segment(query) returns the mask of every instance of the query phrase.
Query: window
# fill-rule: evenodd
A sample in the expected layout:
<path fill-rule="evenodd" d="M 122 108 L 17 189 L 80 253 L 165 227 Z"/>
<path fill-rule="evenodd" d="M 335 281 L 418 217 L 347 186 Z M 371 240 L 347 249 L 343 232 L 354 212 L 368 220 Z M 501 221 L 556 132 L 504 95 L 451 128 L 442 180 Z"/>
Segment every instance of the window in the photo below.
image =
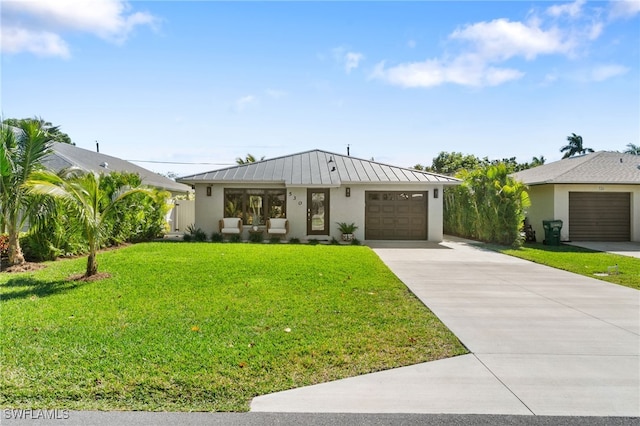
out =
<path fill-rule="evenodd" d="M 264 225 L 268 218 L 286 218 L 286 194 L 285 189 L 225 189 L 224 194 L 224 200 L 225 206 L 224 211 L 225 217 L 237 217 L 241 218 L 244 225 Z"/>

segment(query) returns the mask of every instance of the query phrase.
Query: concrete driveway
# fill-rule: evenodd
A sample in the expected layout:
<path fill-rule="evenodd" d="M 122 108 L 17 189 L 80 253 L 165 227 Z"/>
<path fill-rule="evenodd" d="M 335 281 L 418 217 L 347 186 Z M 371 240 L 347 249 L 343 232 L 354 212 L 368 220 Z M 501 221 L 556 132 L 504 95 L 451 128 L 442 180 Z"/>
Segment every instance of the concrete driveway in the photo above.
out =
<path fill-rule="evenodd" d="M 447 241 L 441 244 L 372 245 L 379 256 L 394 272 L 458 337 L 472 354 L 297 389 L 254 398 L 251 411 L 294 412 L 512 414 L 583 416 L 640 416 L 640 291 L 546 267 L 486 250 L 462 241 Z"/>
<path fill-rule="evenodd" d="M 593 242 L 585 241 L 583 242 L 567 242 L 563 244 L 567 244 L 586 248 L 597 251 L 607 252 L 626 256 L 640 258 L 640 242 Z"/>

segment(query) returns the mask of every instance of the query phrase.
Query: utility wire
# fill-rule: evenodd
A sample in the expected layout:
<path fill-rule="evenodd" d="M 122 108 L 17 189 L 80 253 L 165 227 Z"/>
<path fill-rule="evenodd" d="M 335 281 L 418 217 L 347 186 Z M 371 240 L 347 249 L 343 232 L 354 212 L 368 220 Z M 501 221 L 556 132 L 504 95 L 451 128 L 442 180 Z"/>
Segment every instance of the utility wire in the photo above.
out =
<path fill-rule="evenodd" d="M 198 162 L 177 162 L 165 161 L 143 160 L 127 160 L 125 161 L 134 162 L 152 163 L 163 164 L 170 164 L 193 165 L 232 165 L 235 163 L 220 163 Z"/>

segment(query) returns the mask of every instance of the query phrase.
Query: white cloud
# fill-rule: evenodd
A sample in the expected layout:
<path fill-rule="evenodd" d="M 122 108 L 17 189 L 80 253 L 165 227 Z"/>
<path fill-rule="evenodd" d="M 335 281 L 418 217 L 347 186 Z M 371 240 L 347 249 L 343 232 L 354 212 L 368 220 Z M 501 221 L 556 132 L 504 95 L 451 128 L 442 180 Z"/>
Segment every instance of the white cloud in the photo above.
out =
<path fill-rule="evenodd" d="M 520 78 L 525 74 L 517 70 L 488 66 L 481 61 L 477 61 L 472 57 L 460 57 L 451 62 L 447 62 L 437 59 L 399 65 L 394 67 L 385 68 L 384 62 L 377 64 L 372 75 L 373 78 L 383 79 L 392 84 L 408 88 L 427 88 L 449 83 L 472 87 L 495 86 Z"/>
<path fill-rule="evenodd" d="M 598 66 L 591 70 L 589 77 L 591 81 L 599 82 L 621 75 L 626 74 L 629 70 L 629 68 L 619 65 L 612 64 L 608 65 L 602 65 Z"/>
<path fill-rule="evenodd" d="M 347 49 L 343 47 L 340 47 L 332 49 L 333 56 L 336 62 L 342 66 L 344 66 L 344 70 L 348 75 L 353 69 L 357 69 L 359 66 L 361 61 L 365 58 L 363 54 L 359 52 L 347 51 Z"/>
<path fill-rule="evenodd" d="M 411 39 L 407 41 L 407 46 L 412 49 L 416 47 L 417 46 L 417 42 L 415 40 Z"/>
<path fill-rule="evenodd" d="M 2 18 L 2 51 L 14 53 L 25 51 L 41 55 L 69 57 L 69 49 L 63 38 L 63 33 L 70 32 L 88 33 L 113 43 L 123 43 L 135 28 L 142 25 L 154 27 L 159 23 L 159 19 L 146 12 L 131 12 L 131 6 L 124 0 L 94 0 L 90 1 L 76 0 L 31 0 L 27 1 L 4 2 Z"/>
<path fill-rule="evenodd" d="M 602 10 L 598 8 L 586 8 L 587 2 L 583 0 L 578 0 L 574 2 L 548 7 L 540 17 L 534 10 L 524 21 L 514 21 L 504 18 L 467 24 L 452 31 L 448 38 L 447 53 L 427 60 L 388 65 L 384 62 L 377 63 L 370 77 L 403 87 L 432 87 L 444 84 L 455 84 L 475 87 L 494 86 L 522 78 L 526 73 L 505 64 L 516 59 L 533 61 L 542 56 L 556 55 L 570 57 L 584 55 L 588 44 L 601 36 L 605 28 L 605 23 L 600 17 Z M 592 81 L 622 72 L 620 68 L 602 68 L 599 72 L 591 76 Z M 629 15 L 630 6 L 626 5 L 624 9 Z M 547 77 L 546 84 L 553 82 Z M 640 4 L 639 0 L 634 2 Z"/>
<path fill-rule="evenodd" d="M 356 52 L 348 52 L 345 56 L 345 70 L 348 74 L 354 69 L 358 68 L 360 62 L 364 59 L 364 55 L 360 53 Z"/>
<path fill-rule="evenodd" d="M 2 39 L 2 51 L 9 53 L 29 52 L 38 56 L 56 56 L 66 58 L 70 56 L 69 48 L 66 42 L 55 33 L 43 31 L 29 31 L 18 27 L 2 25 L 0 36 Z"/>
<path fill-rule="evenodd" d="M 258 98 L 252 95 L 246 95 L 236 100 L 234 104 L 234 111 L 237 112 L 242 112 L 246 110 L 250 107 L 257 104 L 258 102 Z"/>
<path fill-rule="evenodd" d="M 611 0 L 610 3 L 610 16 L 615 19 L 616 18 L 631 18 L 640 13 L 640 1 L 636 0 Z"/>
<path fill-rule="evenodd" d="M 529 60 L 533 59 L 539 55 L 543 54 L 566 53 L 572 50 L 573 44 L 558 28 L 543 30 L 535 20 L 526 23 L 518 22 L 512 22 L 506 19 L 498 19 L 490 22 L 481 22 L 467 26 L 452 33 L 450 38 L 467 41 L 472 44 L 477 52 L 488 60 L 505 60 L 517 56 L 521 56 Z"/>
<path fill-rule="evenodd" d="M 266 89 L 265 92 L 268 96 L 274 99 L 279 99 L 287 95 L 287 92 L 281 90 L 271 89 Z"/>
<path fill-rule="evenodd" d="M 559 5 L 554 5 L 547 8 L 546 13 L 552 16 L 557 17 L 564 15 L 567 15 L 572 18 L 575 18 L 581 15 L 582 11 L 582 7 L 585 3 L 585 0 L 577 0 L 572 3 L 567 3 Z"/>

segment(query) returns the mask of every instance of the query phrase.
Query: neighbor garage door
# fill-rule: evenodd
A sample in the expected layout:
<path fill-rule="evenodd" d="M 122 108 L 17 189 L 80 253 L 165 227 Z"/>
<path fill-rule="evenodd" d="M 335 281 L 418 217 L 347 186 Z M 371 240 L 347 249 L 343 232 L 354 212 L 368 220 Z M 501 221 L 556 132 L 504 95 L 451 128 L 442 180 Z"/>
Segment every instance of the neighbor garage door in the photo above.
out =
<path fill-rule="evenodd" d="M 374 191 L 366 191 L 365 239 L 372 240 L 422 240 L 427 239 L 427 205 L 428 201 L 427 192 Z"/>
<path fill-rule="evenodd" d="M 630 241 L 630 193 L 606 193 L 584 192 L 569 192 L 569 238 L 573 241 Z"/>

